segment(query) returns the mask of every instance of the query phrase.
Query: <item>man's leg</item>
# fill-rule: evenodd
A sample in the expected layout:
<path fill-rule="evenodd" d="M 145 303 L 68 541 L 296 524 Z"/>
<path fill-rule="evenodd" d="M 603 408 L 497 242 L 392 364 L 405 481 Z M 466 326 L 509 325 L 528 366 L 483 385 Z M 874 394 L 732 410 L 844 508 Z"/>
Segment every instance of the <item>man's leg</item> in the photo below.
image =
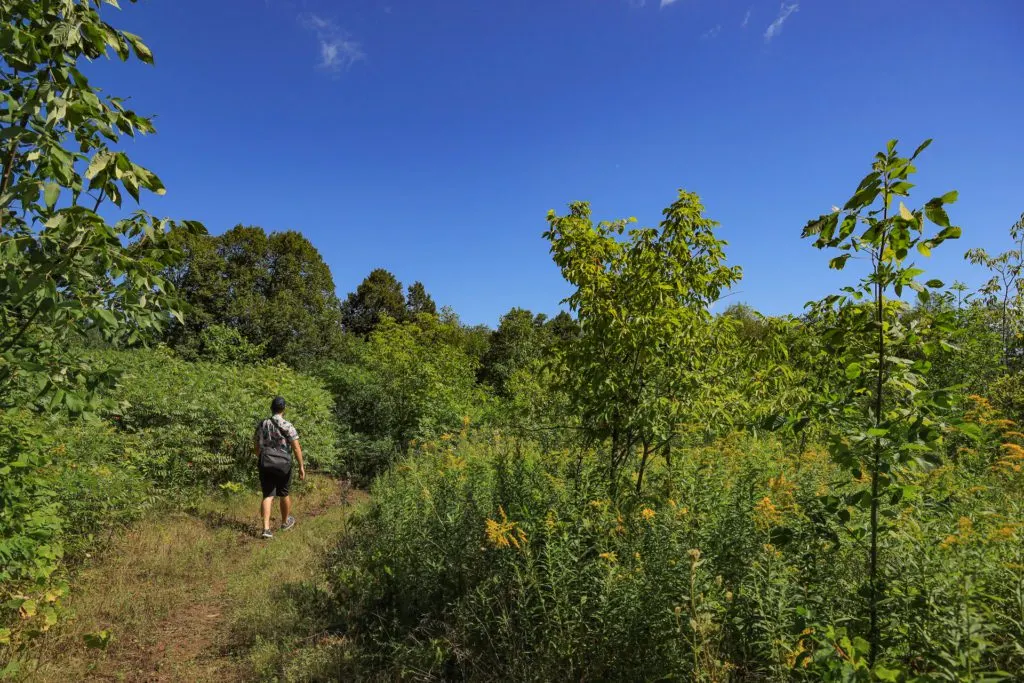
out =
<path fill-rule="evenodd" d="M 272 511 L 274 496 L 264 497 L 261 503 L 261 514 L 263 522 L 263 529 L 265 530 L 270 529 L 270 523 Z"/>
<path fill-rule="evenodd" d="M 291 502 L 290 495 L 286 495 L 280 498 L 280 503 L 282 526 L 286 523 L 290 514 L 291 508 Z"/>

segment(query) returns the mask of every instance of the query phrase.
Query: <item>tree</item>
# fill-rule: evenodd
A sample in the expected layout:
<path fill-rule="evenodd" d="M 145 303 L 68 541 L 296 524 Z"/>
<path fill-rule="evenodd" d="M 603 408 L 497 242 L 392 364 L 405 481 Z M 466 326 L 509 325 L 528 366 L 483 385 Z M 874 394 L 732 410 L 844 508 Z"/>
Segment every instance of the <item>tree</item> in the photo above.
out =
<path fill-rule="evenodd" d="M 577 337 L 580 332 L 579 326 L 569 313 L 565 311 L 560 311 L 556 316 L 546 321 L 544 324 L 545 329 L 551 339 L 558 343 L 566 342 Z"/>
<path fill-rule="evenodd" d="M 520 308 L 513 308 L 501 318 L 498 328 L 491 335 L 489 347 L 483 359 L 480 374 L 481 380 L 492 385 L 500 395 L 507 395 L 507 383 L 515 372 L 525 367 L 540 356 L 543 349 L 542 338 L 544 321 L 542 316 L 535 316 L 528 310 Z"/>
<path fill-rule="evenodd" d="M 392 273 L 384 269 L 379 268 L 373 270 L 347 298 L 341 307 L 343 328 L 348 332 L 362 336 L 367 336 L 375 329 L 385 315 L 396 321 L 405 320 L 407 307 L 401 284 Z"/>
<path fill-rule="evenodd" d="M 575 291 L 565 300 L 578 319 L 581 332 L 564 353 L 566 391 L 580 413 L 583 426 L 591 438 L 611 441 L 608 466 L 610 485 L 615 492 L 620 467 L 632 457 L 637 446 L 641 449 L 636 488 L 640 492 L 645 464 L 652 453 L 659 452 L 668 458 L 676 426 L 692 409 L 714 357 L 709 350 L 709 307 L 724 290 L 740 279 L 740 268 L 725 266 L 724 242 L 713 234 L 717 223 L 705 217 L 698 195 L 680 189 L 677 201 L 664 210 L 660 227 L 632 229 L 621 238 L 632 219 L 592 224 L 589 203 L 571 203 L 569 215 L 559 216 L 550 211 L 545 236 L 550 242 L 553 259 Z"/>
<path fill-rule="evenodd" d="M 871 271 L 853 286 L 843 288 L 844 294 L 828 296 L 818 308 L 835 311 L 836 325 L 825 333 L 835 362 L 842 368 L 847 382 L 844 393 L 826 408 L 836 414 L 841 430 L 831 436 L 832 456 L 858 480 L 864 472 L 870 479 L 869 489 L 854 488 L 843 505 L 833 505 L 834 511 L 850 524 L 850 507 L 868 513 L 866 528 L 859 529 L 869 540 L 867 589 L 869 661 L 872 668 L 880 657 L 883 640 L 880 607 L 884 598 L 880 565 L 880 515 L 887 515 L 884 502 L 898 503 L 903 491 L 896 486 L 899 470 L 925 454 L 937 452 L 942 434 L 938 413 L 949 403 L 944 391 L 927 390 L 928 358 L 948 343 L 944 340 L 952 330 L 952 320 L 944 315 L 917 321 L 905 315 L 906 305 L 899 298 L 905 290 L 915 291 L 922 302 L 930 301 L 930 290 L 943 286 L 939 280 L 917 281 L 923 271 L 907 260 L 914 249 L 926 257 L 944 240 L 960 238 L 961 228 L 952 225 L 944 207 L 958 198 L 955 191 L 929 200 L 922 209 L 910 210 L 900 200 L 898 210 L 892 205 L 898 197 L 908 197 L 913 185 L 907 178 L 916 171 L 913 161 L 931 142 L 925 140 L 908 159 L 897 155 L 895 139 L 876 155 L 872 169 L 843 208 L 808 222 L 802 236 L 815 238 L 816 249 L 838 249 L 841 253 L 829 261 L 829 267 L 840 271 L 856 252 L 870 257 Z M 940 228 L 936 234 L 925 236 L 926 220 Z"/>
<path fill-rule="evenodd" d="M 349 448 L 351 471 L 364 477 L 373 476 L 383 469 L 394 454 L 404 452 L 413 438 L 431 438 L 458 431 L 466 417 L 476 413 L 482 397 L 475 381 L 476 363 L 457 346 L 452 346 L 450 325 L 433 316 L 422 316 L 414 322 L 400 323 L 385 315 L 375 330 L 355 347 L 348 362 L 326 363 L 320 373 L 336 397 L 338 422 L 356 435 Z"/>
<path fill-rule="evenodd" d="M 265 349 L 265 357 L 278 358 L 298 367 L 303 367 L 333 353 L 341 341 L 341 316 L 332 276 L 318 251 L 302 234 L 292 231 L 268 234 L 260 227 L 237 226 L 220 236 L 184 237 L 183 242 L 186 259 L 167 273 L 193 310 L 188 323 L 172 331 L 170 340 L 174 346 L 189 348 L 202 338 L 201 333 L 212 326 L 221 325 L 237 330 L 250 344 Z"/>
<path fill-rule="evenodd" d="M 406 306 L 409 316 L 414 317 L 420 314 L 424 314 L 437 315 L 437 308 L 435 302 L 426 290 L 423 284 L 417 281 L 408 287 L 406 301 Z"/>
<path fill-rule="evenodd" d="M 993 273 L 992 278 L 979 290 L 988 298 L 990 305 L 998 309 L 1000 337 L 1002 344 L 1002 358 L 1004 367 L 1008 367 L 1010 362 L 1011 347 L 1019 334 L 1021 323 L 1021 300 L 1023 295 L 1024 273 L 1024 212 L 1010 230 L 1010 235 L 1014 248 L 992 257 L 982 248 L 971 249 L 966 252 L 964 258 L 975 264 L 982 265 Z"/>
<path fill-rule="evenodd" d="M 79 62 L 113 54 L 125 62 L 133 55 L 149 65 L 154 59 L 139 37 L 113 27 L 101 17 L 101 1 L 0 0 L 0 78 L 3 87 L 0 108 L 0 262 L 4 275 L 0 287 L 0 403 L 8 407 L 21 389 L 39 406 L 78 413 L 96 407 L 98 390 L 114 382 L 117 374 L 92 365 L 74 352 L 75 339 L 88 332 L 114 343 L 137 343 L 159 333 L 172 317 L 182 317 L 171 288 L 159 274 L 179 255 L 166 238 L 172 223 L 139 211 L 110 224 L 98 212 L 106 202 L 120 208 L 126 193 L 138 203 L 142 189 L 161 195 L 165 189 L 156 174 L 132 162 L 125 152 L 112 149 L 122 138 L 155 132 L 151 120 L 130 110 L 122 98 L 100 94 L 79 68 Z M 192 234 L 202 232 L 202 225 L 185 221 L 179 230 Z"/>

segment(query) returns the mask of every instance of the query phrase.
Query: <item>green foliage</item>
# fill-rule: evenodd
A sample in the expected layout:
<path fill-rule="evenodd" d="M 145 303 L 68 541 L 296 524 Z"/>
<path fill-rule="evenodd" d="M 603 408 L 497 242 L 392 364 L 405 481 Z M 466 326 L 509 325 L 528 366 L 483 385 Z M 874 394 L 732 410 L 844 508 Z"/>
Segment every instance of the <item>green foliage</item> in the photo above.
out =
<path fill-rule="evenodd" d="M 90 366 L 72 351 L 75 338 L 90 331 L 112 342 L 135 343 L 160 332 L 171 315 L 181 317 L 171 291 L 159 273 L 178 256 L 166 237 L 173 224 L 140 211 L 111 225 L 97 212 L 106 200 L 121 208 L 123 191 L 139 202 L 141 189 L 163 195 L 164 189 L 158 177 L 113 148 L 123 137 L 154 132 L 151 120 L 126 108 L 124 99 L 99 93 L 78 67 L 81 60 L 92 60 L 113 53 L 123 61 L 134 55 L 149 64 L 153 56 L 138 37 L 115 28 L 100 18 L 100 2 L 4 0 L 0 5 L 4 25 L 0 26 L 0 123 L 4 124 L 0 150 L 0 287 L 0 406 L 10 407 L 14 390 L 43 408 L 79 413 L 97 408 L 96 395 L 115 375 Z M 201 226 L 187 221 L 178 228 L 187 233 L 201 232 Z"/>
<path fill-rule="evenodd" d="M 55 569 L 63 553 L 58 539 L 64 525 L 56 493 L 53 489 L 53 457 L 41 426 L 32 415 L 24 411 L 0 411 L 0 475 L 4 484 L 0 489 L 0 587 L 10 583 L 45 583 Z M 0 598 L 7 598 L 0 589 Z"/>
<path fill-rule="evenodd" d="M 937 452 L 942 436 L 942 412 L 949 407 L 949 397 L 942 391 L 929 391 L 925 380 L 931 365 L 927 359 L 945 344 L 952 327 L 947 315 L 917 320 L 901 315 L 903 304 L 898 300 L 905 288 L 915 291 L 922 302 L 930 301 L 930 289 L 943 286 L 940 281 L 917 282 L 923 271 L 907 260 L 914 249 L 925 256 L 945 240 L 959 238 L 961 230 L 951 224 L 944 207 L 957 199 L 955 191 L 928 201 L 922 209 L 912 211 L 899 201 L 898 212 L 894 204 L 898 197 L 908 197 L 913 184 L 907 180 L 916 170 L 913 162 L 930 141 L 924 142 L 909 159 L 897 155 L 895 139 L 876 156 L 871 170 L 842 209 L 809 222 L 803 236 L 816 238 L 814 247 L 838 249 L 843 253 L 830 261 L 831 268 L 842 269 L 850 255 L 861 252 L 868 254 L 873 269 L 856 285 L 844 288 L 845 295 L 829 296 L 821 305 L 836 308 L 836 326 L 826 332 L 832 362 L 843 369 L 846 382 L 840 401 L 822 406 L 825 411 L 834 411 L 840 430 L 832 435 L 831 448 L 836 460 L 857 480 L 865 473 L 870 479 L 870 490 L 853 492 L 845 502 L 843 519 L 851 533 L 860 534 L 869 544 L 867 586 L 869 663 L 872 667 L 881 654 L 885 596 L 879 558 L 881 534 L 888 528 L 879 517 L 895 517 L 901 474 L 909 465 Z M 938 232 L 926 236 L 926 219 L 938 227 Z M 847 505 L 862 513 L 851 518 Z"/>
<path fill-rule="evenodd" d="M 868 640 L 844 628 L 817 624 L 861 624 L 864 561 L 859 539 L 827 510 L 833 497 L 867 489 L 867 482 L 849 482 L 832 489 L 839 468 L 824 452 L 813 450 L 791 457 L 772 442 L 734 436 L 706 447 L 679 450 L 669 469 L 660 461 L 649 467 L 647 493 L 608 498 L 604 469 L 594 460 L 491 434 L 431 441 L 375 482 L 370 504 L 336 554 L 335 593 L 346 636 L 365 668 L 388 678 L 415 671 L 428 678 L 483 680 L 730 680 L 886 680 L 887 672 L 899 672 L 902 680 L 955 680 L 1022 669 L 1024 656 L 1016 644 L 1024 633 L 1019 622 L 1023 510 L 1017 499 L 1021 475 L 989 469 L 977 473 L 952 467 L 910 474 L 884 559 L 892 597 L 886 606 L 896 627 L 888 635 L 888 659 L 868 665 Z"/>
<path fill-rule="evenodd" d="M 708 334 L 709 308 L 722 292 L 740 279 L 740 268 L 725 266 L 724 242 L 714 235 L 715 222 L 705 217 L 698 195 L 681 190 L 677 201 L 664 210 L 664 219 L 658 228 L 631 229 L 626 240 L 620 239 L 633 219 L 593 224 L 587 203 L 573 203 L 566 217 L 549 212 L 547 237 L 555 262 L 575 291 L 565 300 L 578 317 L 581 335 L 568 345 L 564 354 L 566 391 L 576 404 L 584 428 L 596 439 L 610 438 L 609 476 L 614 489 L 619 468 L 633 456 L 635 446 L 642 444 L 642 463 L 654 452 L 669 453 L 677 422 L 692 416 L 691 408 L 715 359 Z"/>
<path fill-rule="evenodd" d="M 216 323 L 202 330 L 195 341 L 179 346 L 177 350 L 182 357 L 188 360 L 227 364 L 257 364 L 266 357 L 266 343 L 254 344 L 245 339 L 237 329 Z"/>
<path fill-rule="evenodd" d="M 527 309 L 513 308 L 501 318 L 498 328 L 491 336 L 488 349 L 482 360 L 480 371 L 481 380 L 491 385 L 501 395 L 508 395 L 508 383 L 515 372 L 530 365 L 540 358 L 544 350 L 544 316 L 535 316 Z"/>
<path fill-rule="evenodd" d="M 355 292 L 350 293 L 341 306 L 342 325 L 347 332 L 361 336 L 368 336 L 380 323 L 385 316 L 397 321 L 403 321 L 407 316 L 407 305 L 401 284 L 392 273 L 384 269 L 379 268 L 374 270 L 360 283 Z M 417 307 L 426 304 L 420 296 L 417 289 Z"/>
<path fill-rule="evenodd" d="M 320 371 L 335 397 L 339 422 L 352 432 L 346 451 L 351 455 L 346 463 L 350 473 L 363 477 L 373 476 L 383 468 L 415 438 L 429 438 L 460 430 L 465 421 L 478 414 L 483 395 L 475 383 L 476 365 L 452 340 L 460 334 L 459 329 L 443 323 L 433 316 L 423 315 L 414 323 L 399 323 L 385 317 L 366 341 L 355 347 L 351 361 L 327 365 Z"/>
<path fill-rule="evenodd" d="M 1024 213 L 1010 229 L 1010 236 L 1014 247 L 995 256 L 989 255 L 986 250 L 979 248 L 969 249 L 964 258 L 975 264 L 982 265 L 993 274 L 990 280 L 980 288 L 980 293 L 986 297 L 988 305 L 998 311 L 1000 337 L 1002 345 L 1002 357 L 1004 365 L 1008 365 L 1022 331 L 1024 295 L 1022 288 L 1024 281 Z"/>
<path fill-rule="evenodd" d="M 409 316 L 413 318 L 421 314 L 437 315 L 437 308 L 435 302 L 426 290 L 423 284 L 419 282 L 415 282 L 407 288 L 406 307 Z"/>
<path fill-rule="evenodd" d="M 238 226 L 219 236 L 181 235 L 181 243 L 186 255 L 182 262 L 167 271 L 167 278 L 174 283 L 191 309 L 186 323 L 171 331 L 170 342 L 189 356 L 218 361 L 219 356 L 207 357 L 203 355 L 209 342 L 213 343 L 212 353 L 223 354 L 211 334 L 225 341 L 223 332 L 215 329 L 204 337 L 203 333 L 213 326 L 227 326 L 237 331 L 251 345 L 241 354 L 246 357 L 262 347 L 264 358 L 283 360 L 294 367 L 305 367 L 337 351 L 341 336 L 339 306 L 331 273 L 318 251 L 304 236 L 294 231 L 266 234 L 262 228 Z"/>
<path fill-rule="evenodd" d="M 167 351 L 139 352 L 105 354 L 123 370 L 123 380 L 115 395 L 122 408 L 113 418 L 126 433 L 142 435 L 148 455 L 139 465 L 144 476 L 163 485 L 188 486 L 255 479 L 254 430 L 259 420 L 268 416 L 270 400 L 280 394 L 288 401 L 288 418 L 298 429 L 307 464 L 334 473 L 341 469 L 331 408 L 333 399 L 320 382 L 279 365 L 231 366 L 205 362 L 191 363 L 176 359 Z"/>

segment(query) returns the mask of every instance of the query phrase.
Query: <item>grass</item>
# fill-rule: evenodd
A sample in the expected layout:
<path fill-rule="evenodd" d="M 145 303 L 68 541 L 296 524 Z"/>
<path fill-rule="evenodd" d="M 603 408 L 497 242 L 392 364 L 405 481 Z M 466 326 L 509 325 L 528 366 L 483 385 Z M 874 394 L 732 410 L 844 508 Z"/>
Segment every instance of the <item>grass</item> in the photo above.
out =
<path fill-rule="evenodd" d="M 254 495 L 219 496 L 199 501 L 191 511 L 152 516 L 132 528 L 98 557 L 92 558 L 75 579 L 69 617 L 27 652 L 24 672 L 31 681 L 99 680 L 194 681 L 226 681 L 274 678 L 284 675 L 285 654 L 308 645 L 325 645 L 327 592 L 322 559 L 345 531 L 350 506 L 340 504 L 350 497 L 337 480 L 313 475 L 295 492 L 297 527 L 266 542 L 256 537 L 258 496 Z M 88 648 L 85 636 L 108 630 L 112 637 L 106 649 Z M 316 664 L 290 654 L 287 661 L 303 661 L 306 670 L 316 670 Z"/>

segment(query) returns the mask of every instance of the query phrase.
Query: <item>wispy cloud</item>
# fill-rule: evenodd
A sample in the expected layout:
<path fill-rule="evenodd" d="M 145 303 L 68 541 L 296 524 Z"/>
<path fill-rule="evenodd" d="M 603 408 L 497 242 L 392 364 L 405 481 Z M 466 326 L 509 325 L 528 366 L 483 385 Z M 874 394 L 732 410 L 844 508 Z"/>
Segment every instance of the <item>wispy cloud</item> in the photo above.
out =
<path fill-rule="evenodd" d="M 324 18 L 312 13 L 300 15 L 299 20 L 300 24 L 315 33 L 320 51 L 320 60 L 319 67 L 333 73 L 338 73 L 349 68 L 355 63 L 362 60 L 366 57 L 359 43 L 349 38 L 347 34 L 342 31 L 333 20 Z"/>
<path fill-rule="evenodd" d="M 701 39 L 712 39 L 716 38 L 719 34 L 722 28 L 720 24 L 702 34 Z"/>
<path fill-rule="evenodd" d="M 741 27 L 745 29 L 748 25 L 751 17 L 752 11 L 751 9 L 748 9 L 746 13 L 742 22 Z"/>
<path fill-rule="evenodd" d="M 670 5 L 675 3 L 678 0 L 660 0 L 660 8 L 663 8 Z"/>
<path fill-rule="evenodd" d="M 791 4 L 787 4 L 783 2 L 780 7 L 780 11 L 778 16 L 767 28 L 764 34 L 764 38 L 765 42 L 769 42 L 782 31 L 783 25 L 790 16 L 799 9 L 799 3 L 795 2 Z"/>

